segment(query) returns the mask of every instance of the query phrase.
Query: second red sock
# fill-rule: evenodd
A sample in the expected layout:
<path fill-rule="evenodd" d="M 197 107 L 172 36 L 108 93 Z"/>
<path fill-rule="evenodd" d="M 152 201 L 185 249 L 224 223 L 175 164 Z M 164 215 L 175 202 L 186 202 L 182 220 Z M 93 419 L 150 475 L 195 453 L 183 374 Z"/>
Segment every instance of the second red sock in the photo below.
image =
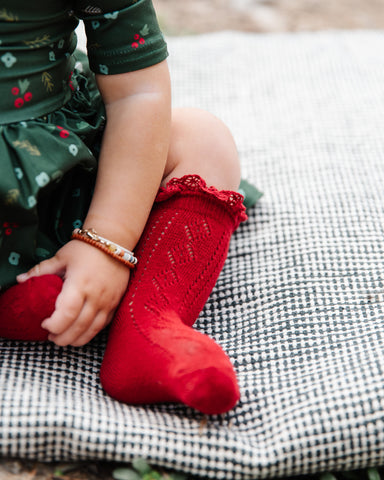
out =
<path fill-rule="evenodd" d="M 0 337 L 11 339 L 29 341 L 43 341 L 48 339 L 48 331 L 42 328 L 41 324 L 43 320 L 51 316 L 54 310 L 56 299 L 60 292 L 62 287 L 62 279 L 55 275 L 45 275 L 40 277 L 33 277 L 25 282 L 12 286 L 0 295 Z"/>

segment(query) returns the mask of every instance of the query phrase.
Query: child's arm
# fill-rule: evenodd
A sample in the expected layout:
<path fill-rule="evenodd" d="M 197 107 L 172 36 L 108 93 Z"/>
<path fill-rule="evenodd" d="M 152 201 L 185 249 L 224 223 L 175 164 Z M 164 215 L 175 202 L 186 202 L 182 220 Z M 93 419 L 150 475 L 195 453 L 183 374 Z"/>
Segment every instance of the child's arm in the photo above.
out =
<path fill-rule="evenodd" d="M 93 228 L 102 236 L 129 249 L 133 250 L 143 230 L 163 175 L 169 145 L 171 114 L 171 99 L 168 66 L 164 61 L 156 65 L 139 71 L 115 75 L 97 77 L 99 88 L 106 106 L 107 124 L 103 140 L 95 192 L 89 211 L 84 223 L 84 228 Z M 56 302 L 56 309 L 52 316 L 42 323 L 51 333 L 50 339 L 59 345 L 83 345 L 92 339 L 110 320 L 126 289 L 129 277 L 129 269 L 117 261 L 94 247 L 73 239 L 56 253 L 54 257 L 41 263 L 17 279 L 22 282 L 34 275 L 57 274 L 65 279 L 63 289 Z"/>

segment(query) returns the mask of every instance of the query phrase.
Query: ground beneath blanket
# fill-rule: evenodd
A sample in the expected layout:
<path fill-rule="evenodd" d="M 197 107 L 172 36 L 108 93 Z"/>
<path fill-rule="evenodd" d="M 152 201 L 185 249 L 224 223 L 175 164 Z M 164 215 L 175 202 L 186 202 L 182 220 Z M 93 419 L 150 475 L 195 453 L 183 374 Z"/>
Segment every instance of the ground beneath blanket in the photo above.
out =
<path fill-rule="evenodd" d="M 65 463 L 46 464 L 39 462 L 27 461 L 23 461 L 16 459 L 2 459 L 0 466 L 0 480 L 117 480 L 135 480 L 144 478 L 146 480 L 194 480 L 189 476 L 176 473 L 168 472 L 150 467 L 144 460 L 139 460 L 139 469 L 129 465 L 114 464 L 105 462 L 87 462 Z M 148 469 L 147 473 L 144 472 Z"/>
<path fill-rule="evenodd" d="M 169 35 L 193 34 L 227 29 L 260 32 L 298 31 L 309 30 L 336 29 L 384 29 L 384 11 L 381 0 L 303 0 L 154 0 L 163 29 Z M 15 459 L 0 459 L 0 480 L 108 480 L 113 479 L 112 472 L 118 466 L 104 463 L 49 464 Z"/>
<path fill-rule="evenodd" d="M 384 29 L 384 9 L 382 0 L 235 0 L 153 0 L 158 12 L 163 29 L 168 33 L 177 35 L 224 30 L 237 30 L 259 32 L 272 32 L 314 30 L 335 29 Z"/>

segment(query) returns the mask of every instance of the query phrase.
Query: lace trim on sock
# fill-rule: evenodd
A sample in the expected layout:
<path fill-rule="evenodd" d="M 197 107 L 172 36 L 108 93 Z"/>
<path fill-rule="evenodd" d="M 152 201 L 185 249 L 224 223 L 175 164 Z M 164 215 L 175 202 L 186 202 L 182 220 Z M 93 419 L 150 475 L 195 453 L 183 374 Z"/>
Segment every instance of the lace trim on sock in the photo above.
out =
<path fill-rule="evenodd" d="M 166 187 L 160 187 L 160 188 L 155 201 L 160 202 L 166 200 L 177 194 L 189 195 L 197 193 L 205 193 L 220 201 L 229 207 L 233 214 L 237 219 L 238 223 L 244 221 L 248 218 L 245 212 L 245 207 L 243 203 L 244 197 L 239 193 L 229 190 L 219 190 L 212 186 L 207 186 L 206 182 L 198 175 L 186 175 L 180 178 L 173 178 L 167 183 Z"/>

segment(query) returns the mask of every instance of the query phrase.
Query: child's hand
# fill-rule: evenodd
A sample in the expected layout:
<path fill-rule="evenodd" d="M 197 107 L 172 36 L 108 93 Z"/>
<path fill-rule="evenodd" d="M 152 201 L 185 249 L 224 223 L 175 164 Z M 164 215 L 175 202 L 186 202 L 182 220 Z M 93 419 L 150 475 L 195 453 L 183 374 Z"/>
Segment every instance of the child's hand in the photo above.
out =
<path fill-rule="evenodd" d="M 73 240 L 60 249 L 54 257 L 39 264 L 26 273 L 19 276 L 17 281 L 22 282 L 34 276 L 39 276 L 49 274 L 56 274 L 64 279 L 63 288 L 57 299 L 55 311 L 50 318 L 44 320 L 42 326 L 50 332 L 49 339 L 58 345 L 63 346 L 70 345 L 81 346 L 87 343 L 111 321 L 115 310 L 127 288 L 130 272 L 128 268 L 98 249 L 79 241 Z"/>

